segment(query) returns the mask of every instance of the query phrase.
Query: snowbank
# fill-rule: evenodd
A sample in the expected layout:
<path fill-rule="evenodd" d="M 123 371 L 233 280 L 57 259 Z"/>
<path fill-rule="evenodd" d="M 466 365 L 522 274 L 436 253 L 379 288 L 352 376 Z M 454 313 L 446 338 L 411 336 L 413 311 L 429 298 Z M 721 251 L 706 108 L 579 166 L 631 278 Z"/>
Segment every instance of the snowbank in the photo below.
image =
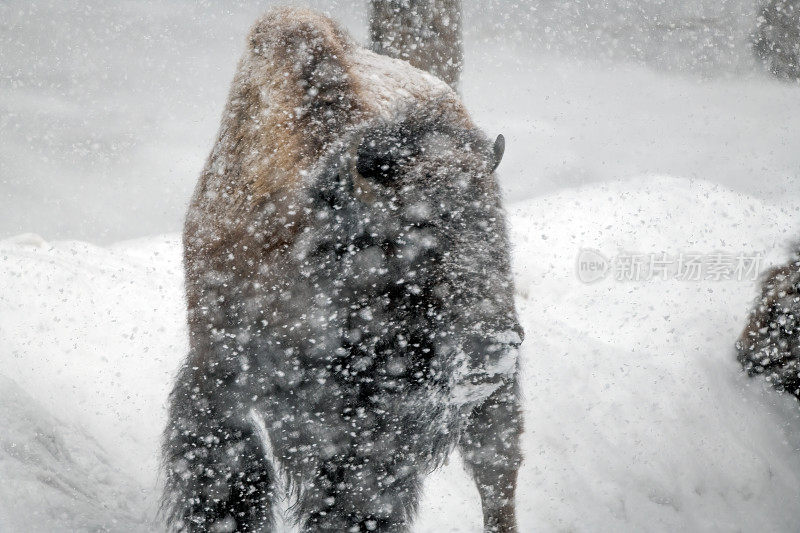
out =
<path fill-rule="evenodd" d="M 576 259 L 581 248 L 590 247 L 609 257 L 617 253 L 665 253 L 675 256 L 683 252 L 765 253 L 765 262 L 783 257 L 774 240 L 796 236 L 798 216 L 706 182 L 652 176 L 565 192 L 512 207 L 519 301 L 527 333 L 525 367 L 527 461 L 522 474 L 522 517 L 533 529 L 618 530 L 792 530 L 796 525 L 796 507 L 800 490 L 800 461 L 797 454 L 800 426 L 793 402 L 766 391 L 759 381 L 750 381 L 741 374 L 731 349 L 755 292 L 755 281 L 679 281 L 672 279 L 630 283 L 608 279 L 585 285 L 576 276 Z"/>
<path fill-rule="evenodd" d="M 800 214 L 706 182 L 640 175 L 633 180 L 599 184 L 510 205 L 520 310 L 527 337 L 522 358 L 526 414 L 525 453 L 518 502 L 522 530 L 572 530 L 591 531 L 705 529 L 792 530 L 800 491 L 800 418 L 793 402 L 740 373 L 731 349 L 755 290 L 755 281 L 615 281 L 612 276 L 588 285 L 576 277 L 576 259 L 581 248 L 591 248 L 609 258 L 619 253 L 761 252 L 766 263 L 782 259 L 781 247 L 796 234 Z M 129 531 L 143 529 L 155 512 L 157 443 L 169 381 L 185 351 L 179 242 L 176 236 L 147 239 L 101 248 L 77 242 L 44 243 L 30 236 L 0 242 L 0 367 L 9 379 L 0 379 L 0 424 L 13 429 L 0 437 L 0 529 L 53 529 Z M 478 495 L 456 458 L 428 480 L 416 531 L 481 531 Z"/>
<path fill-rule="evenodd" d="M 123 474 L 94 439 L 81 428 L 67 425 L 53 417 L 13 381 L 5 377 L 0 376 L 0 449 L 0 498 L 4 505 L 0 507 L 0 528 L 4 531 L 103 531 L 107 529 L 130 532 L 151 530 L 145 504 L 146 495 L 129 476 Z"/>
<path fill-rule="evenodd" d="M 153 518 L 156 488 L 157 443 L 162 426 L 163 403 L 176 362 L 186 350 L 179 246 L 176 237 L 151 239 L 102 248 L 79 242 L 46 243 L 35 236 L 27 235 L 0 242 L 0 373 L 14 381 L 0 381 L 0 427 L 6 427 L 5 419 L 17 416 L 6 406 L 6 398 L 20 398 L 20 389 L 36 404 L 19 416 L 30 416 L 30 422 L 5 437 L 11 445 L 27 447 L 29 441 L 56 438 L 74 455 L 78 453 L 80 468 L 56 453 L 46 467 L 72 481 L 59 484 L 60 497 L 53 499 L 34 490 L 0 494 L 0 531 L 97 530 L 96 523 L 115 531 L 134 531 L 122 512 L 127 504 L 141 520 Z M 16 485 L 47 488 L 48 482 L 40 475 L 41 468 L 15 464 L 15 455 L 4 445 L 0 449 L 0 478 L 7 490 L 14 491 Z M 118 493 L 135 492 L 140 498 L 116 498 L 113 492 L 99 489 L 118 483 Z M 33 519 L 35 510 L 44 520 L 30 528 L 4 527 Z M 101 517 L 87 509 L 107 509 Z M 87 469 L 98 472 L 89 477 Z M 86 443 L 86 452 L 77 453 Z M 8 471 L 2 465 L 11 462 Z"/>

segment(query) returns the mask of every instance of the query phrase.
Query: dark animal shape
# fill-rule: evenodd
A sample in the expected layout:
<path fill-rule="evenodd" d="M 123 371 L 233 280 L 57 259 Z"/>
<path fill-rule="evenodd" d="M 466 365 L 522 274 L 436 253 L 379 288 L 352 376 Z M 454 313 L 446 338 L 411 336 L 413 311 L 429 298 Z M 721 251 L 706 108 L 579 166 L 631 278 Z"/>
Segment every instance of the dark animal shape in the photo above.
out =
<path fill-rule="evenodd" d="M 330 20 L 308 11 L 285 9 L 270 12 L 254 26 L 232 88 L 217 142 L 201 176 L 187 217 L 184 237 L 190 352 L 173 389 L 163 447 L 166 476 L 164 510 L 171 529 L 191 531 L 270 531 L 279 471 L 287 474 L 296 502 L 294 512 L 304 531 L 406 531 L 410 526 L 423 478 L 457 445 L 479 488 L 487 531 L 515 531 L 514 500 L 521 428 L 516 353 L 523 336 L 515 312 L 505 220 L 495 175 L 505 141 L 489 141 L 472 123 L 455 93 L 443 82 L 406 64 L 359 48 Z"/>
<path fill-rule="evenodd" d="M 763 278 L 760 295 L 750 314 L 749 322 L 737 342 L 738 359 L 749 375 L 763 374 L 774 387 L 800 398 L 800 250 L 796 250 L 792 260 L 783 266 L 772 269 Z"/>

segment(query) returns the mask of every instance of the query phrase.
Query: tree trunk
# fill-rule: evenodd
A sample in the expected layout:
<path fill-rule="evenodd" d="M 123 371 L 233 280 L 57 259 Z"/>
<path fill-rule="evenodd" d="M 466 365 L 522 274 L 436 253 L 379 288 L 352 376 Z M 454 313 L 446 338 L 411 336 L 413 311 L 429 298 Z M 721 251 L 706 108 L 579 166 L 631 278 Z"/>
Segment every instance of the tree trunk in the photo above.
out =
<path fill-rule="evenodd" d="M 370 28 L 371 46 L 375 52 L 403 60 L 442 79 L 456 89 L 462 68 L 463 56 L 461 0 L 371 0 Z"/>

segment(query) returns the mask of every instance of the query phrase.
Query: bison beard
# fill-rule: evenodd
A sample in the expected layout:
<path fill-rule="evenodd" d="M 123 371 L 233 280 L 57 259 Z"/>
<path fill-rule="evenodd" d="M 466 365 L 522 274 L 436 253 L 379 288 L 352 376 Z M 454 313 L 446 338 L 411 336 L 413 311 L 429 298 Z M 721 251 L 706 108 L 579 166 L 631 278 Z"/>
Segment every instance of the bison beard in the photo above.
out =
<path fill-rule="evenodd" d="M 444 84 L 404 64 L 357 48 L 330 20 L 303 10 L 279 10 L 266 15 L 251 32 L 251 45 L 240 64 L 218 140 L 200 180 L 187 219 L 184 239 L 191 350 L 172 392 L 163 449 L 166 475 L 164 510 L 171 529 L 191 531 L 270 531 L 277 470 L 285 473 L 296 498 L 295 515 L 305 531 L 406 531 L 416 508 L 421 481 L 457 445 L 480 490 L 486 531 L 515 531 L 514 502 L 521 427 L 516 353 L 523 336 L 515 312 L 504 217 L 494 173 L 503 151 L 502 137 L 493 143 L 472 125 L 454 93 Z M 404 97 L 386 106 L 386 86 Z"/>

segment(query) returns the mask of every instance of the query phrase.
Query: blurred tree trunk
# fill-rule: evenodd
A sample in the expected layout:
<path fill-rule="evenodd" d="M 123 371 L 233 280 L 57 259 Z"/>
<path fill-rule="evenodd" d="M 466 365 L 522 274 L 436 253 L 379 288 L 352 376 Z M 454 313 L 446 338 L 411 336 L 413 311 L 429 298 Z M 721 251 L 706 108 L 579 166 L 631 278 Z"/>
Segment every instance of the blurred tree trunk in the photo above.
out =
<path fill-rule="evenodd" d="M 762 7 L 753 38 L 753 45 L 756 56 L 761 59 L 775 76 L 787 79 L 800 81 L 800 0 L 772 0 Z"/>
<path fill-rule="evenodd" d="M 443 80 L 456 89 L 462 68 L 463 56 L 461 0 L 371 0 L 370 28 L 371 46 L 375 52 L 396 58 L 406 60 L 414 66 L 427 71 Z"/>

